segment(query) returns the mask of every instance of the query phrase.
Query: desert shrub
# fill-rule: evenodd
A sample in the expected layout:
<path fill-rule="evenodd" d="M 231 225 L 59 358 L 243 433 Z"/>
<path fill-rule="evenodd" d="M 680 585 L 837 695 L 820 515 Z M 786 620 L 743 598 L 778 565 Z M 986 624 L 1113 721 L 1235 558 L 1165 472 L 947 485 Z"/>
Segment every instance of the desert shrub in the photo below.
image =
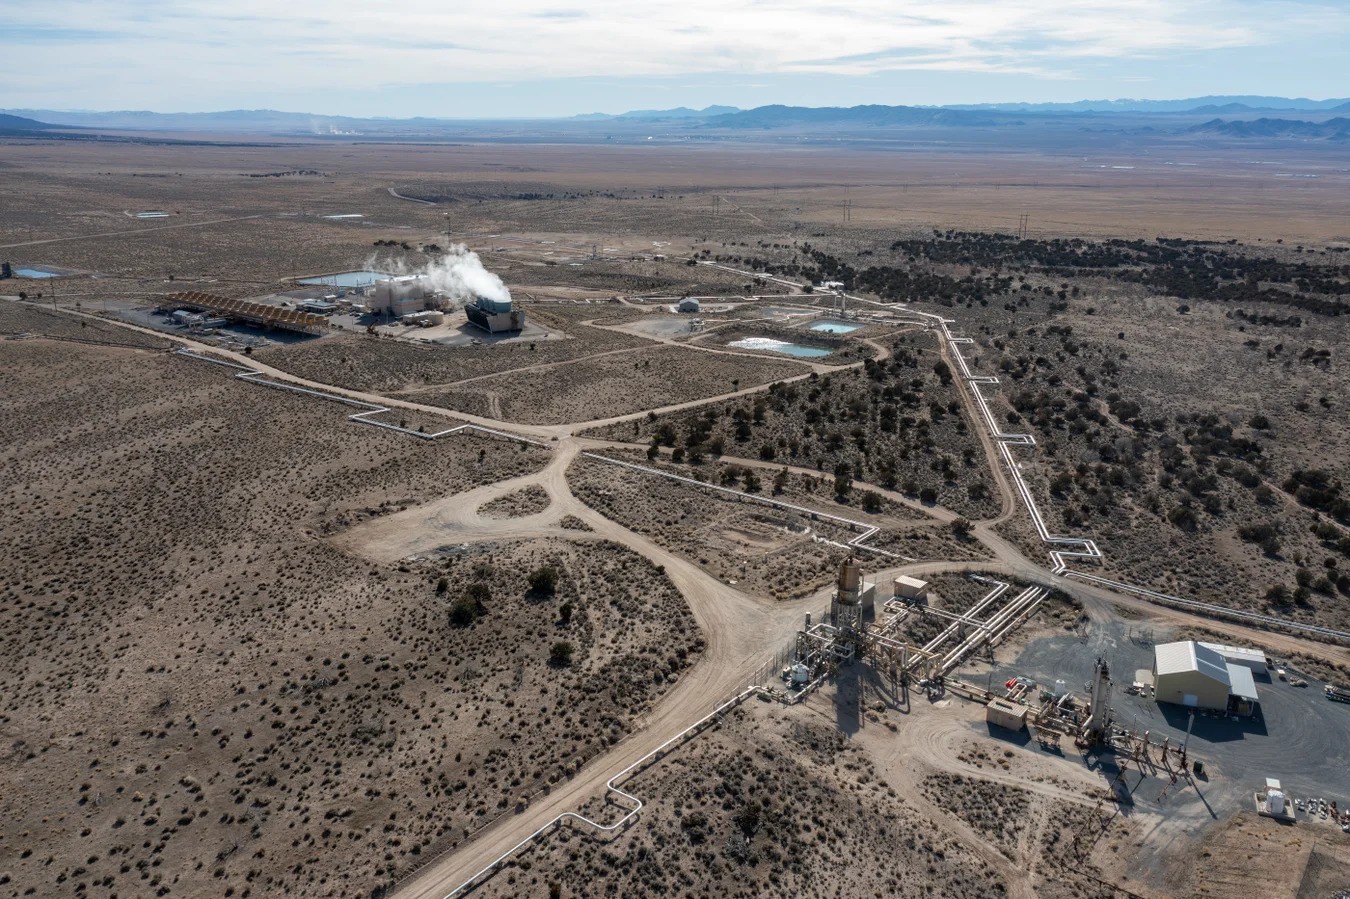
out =
<path fill-rule="evenodd" d="M 554 667 L 566 667 L 571 664 L 575 650 L 573 644 L 569 641 L 559 641 L 554 643 L 550 651 L 549 664 Z"/>
<path fill-rule="evenodd" d="M 470 585 L 453 603 L 450 612 L 450 620 L 452 625 L 458 627 L 466 627 L 472 624 L 475 620 L 486 612 L 486 604 L 491 600 L 491 590 L 485 583 L 477 582 Z"/>
<path fill-rule="evenodd" d="M 529 576 L 529 591 L 534 594 L 545 596 L 551 596 L 555 594 L 558 580 L 558 570 L 552 566 L 540 566 Z"/>

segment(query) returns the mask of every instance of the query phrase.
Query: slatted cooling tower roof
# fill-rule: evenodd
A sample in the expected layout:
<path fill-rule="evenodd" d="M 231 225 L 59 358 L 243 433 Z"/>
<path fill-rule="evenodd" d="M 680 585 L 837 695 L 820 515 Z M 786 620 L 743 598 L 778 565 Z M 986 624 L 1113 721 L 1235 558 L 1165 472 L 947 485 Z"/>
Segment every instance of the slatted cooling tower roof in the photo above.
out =
<path fill-rule="evenodd" d="M 312 334 L 322 333 L 328 326 L 327 320 L 321 315 L 245 300 L 229 298 L 197 291 L 188 291 L 169 295 L 169 299 L 176 303 L 201 309 L 229 318 L 242 320 L 249 323 Z"/>

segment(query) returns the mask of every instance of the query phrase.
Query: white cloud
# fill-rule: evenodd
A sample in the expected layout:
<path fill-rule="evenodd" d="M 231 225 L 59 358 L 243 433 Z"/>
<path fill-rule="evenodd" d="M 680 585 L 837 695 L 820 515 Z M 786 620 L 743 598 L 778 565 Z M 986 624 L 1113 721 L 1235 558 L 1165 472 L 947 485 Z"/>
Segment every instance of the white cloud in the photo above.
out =
<path fill-rule="evenodd" d="M 572 2 L 406 0 L 396 5 L 357 0 L 233 0 L 226 9 L 218 0 L 153 0 L 126 5 L 79 0 L 7 0 L 0 22 L 11 38 L 0 88 L 12 95 L 96 85 L 102 96 L 122 90 L 129 106 L 149 89 L 181 97 L 196 84 L 218 91 L 223 84 L 264 100 L 270 90 L 366 89 L 383 85 L 547 79 L 586 76 L 628 77 L 722 74 L 751 76 L 799 73 L 858 76 L 898 70 L 1020 73 L 1050 78 L 1070 75 L 1082 61 L 1144 58 L 1264 44 L 1311 34 L 1350 33 L 1349 17 L 1339 3 L 1280 0 L 1251 4 L 1222 0 L 923 0 L 859 0 L 835 7 L 812 0 L 695 0 L 658 6 L 615 0 Z"/>

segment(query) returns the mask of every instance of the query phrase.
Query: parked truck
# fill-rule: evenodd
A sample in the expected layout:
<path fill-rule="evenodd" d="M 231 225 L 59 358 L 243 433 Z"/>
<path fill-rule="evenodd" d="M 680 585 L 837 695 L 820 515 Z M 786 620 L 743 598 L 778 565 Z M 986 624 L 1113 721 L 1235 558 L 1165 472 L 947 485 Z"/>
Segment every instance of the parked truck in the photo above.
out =
<path fill-rule="evenodd" d="M 1341 687 L 1329 684 L 1324 687 L 1324 692 L 1327 698 L 1333 701 L 1350 703 L 1350 688 Z"/>

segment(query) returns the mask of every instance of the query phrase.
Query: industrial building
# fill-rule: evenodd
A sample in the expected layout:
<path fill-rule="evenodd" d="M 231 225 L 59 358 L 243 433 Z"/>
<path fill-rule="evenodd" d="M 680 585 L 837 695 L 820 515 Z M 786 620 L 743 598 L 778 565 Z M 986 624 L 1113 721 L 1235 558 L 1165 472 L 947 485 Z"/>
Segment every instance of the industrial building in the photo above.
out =
<path fill-rule="evenodd" d="M 1200 641 L 1199 645 L 1215 652 L 1222 656 L 1226 662 L 1248 668 L 1253 674 L 1266 674 L 1270 665 L 1264 652 L 1256 649 L 1231 646 Z"/>
<path fill-rule="evenodd" d="M 680 300 L 677 306 L 678 313 L 699 313 L 701 309 L 700 301 L 696 299 L 687 297 Z"/>
<path fill-rule="evenodd" d="M 428 310 L 406 314 L 401 318 L 402 323 L 409 325 L 415 325 L 426 328 L 443 324 L 445 318 L 444 313 L 436 310 Z"/>
<path fill-rule="evenodd" d="M 521 330 L 525 324 L 525 315 L 523 311 L 514 309 L 511 299 L 498 300 L 478 295 L 474 303 L 465 306 L 465 313 L 470 323 L 490 333 L 495 333 Z"/>
<path fill-rule="evenodd" d="M 324 317 L 311 313 L 255 302 L 230 298 L 194 291 L 169 294 L 167 298 L 170 303 L 188 311 L 204 312 L 233 321 L 257 327 L 278 329 L 319 336 L 328 330 L 328 322 Z"/>
<path fill-rule="evenodd" d="M 1228 662 L 1222 654 L 1195 641 L 1181 641 L 1156 646 L 1153 671 L 1155 700 L 1188 707 L 1247 715 L 1253 714 L 1258 699 L 1251 669 L 1243 665 Z"/>
<path fill-rule="evenodd" d="M 336 312 L 338 308 L 336 303 L 328 300 L 311 299 L 303 301 L 300 305 L 302 311 L 314 314 L 327 316 Z"/>
<path fill-rule="evenodd" d="M 372 298 L 371 304 L 372 311 L 394 317 L 398 317 L 436 307 L 436 301 L 427 279 L 419 275 L 406 275 L 389 277 L 376 281 L 367 294 Z"/>

